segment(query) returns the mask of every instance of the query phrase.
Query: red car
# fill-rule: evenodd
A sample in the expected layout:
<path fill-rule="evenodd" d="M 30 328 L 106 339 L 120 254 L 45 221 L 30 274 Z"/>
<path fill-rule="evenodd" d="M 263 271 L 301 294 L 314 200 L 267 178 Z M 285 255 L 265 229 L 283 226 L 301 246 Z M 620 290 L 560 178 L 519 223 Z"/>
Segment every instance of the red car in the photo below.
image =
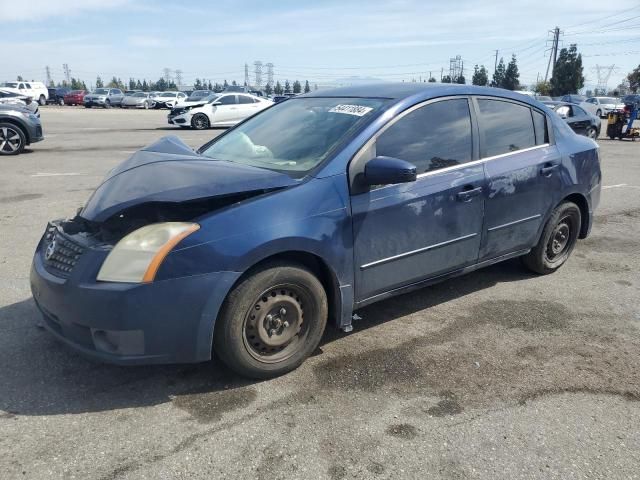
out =
<path fill-rule="evenodd" d="M 87 92 L 84 90 L 73 90 L 64 95 L 64 105 L 83 105 L 83 99 Z"/>

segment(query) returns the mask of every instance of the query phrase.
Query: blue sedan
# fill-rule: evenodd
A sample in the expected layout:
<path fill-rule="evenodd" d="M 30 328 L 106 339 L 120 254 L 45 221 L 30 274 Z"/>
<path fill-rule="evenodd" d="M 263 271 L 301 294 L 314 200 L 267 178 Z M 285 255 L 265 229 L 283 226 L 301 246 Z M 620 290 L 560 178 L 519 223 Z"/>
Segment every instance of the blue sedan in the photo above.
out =
<path fill-rule="evenodd" d="M 199 362 L 216 356 L 240 374 L 258 379 L 279 375 L 298 367 L 317 348 L 327 324 L 350 332 L 354 310 L 367 304 L 514 257 L 522 257 L 524 266 L 539 274 L 553 273 L 567 261 L 578 239 L 588 237 L 600 195 L 601 176 L 598 145 L 591 139 L 575 135 L 558 115 L 533 99 L 509 91 L 463 85 L 385 84 L 337 89 L 295 97 L 260 112 L 195 151 L 173 136 L 142 149 L 110 173 L 75 217 L 50 222 L 35 252 L 31 274 L 32 293 L 50 333 L 87 356 L 120 364 Z"/>

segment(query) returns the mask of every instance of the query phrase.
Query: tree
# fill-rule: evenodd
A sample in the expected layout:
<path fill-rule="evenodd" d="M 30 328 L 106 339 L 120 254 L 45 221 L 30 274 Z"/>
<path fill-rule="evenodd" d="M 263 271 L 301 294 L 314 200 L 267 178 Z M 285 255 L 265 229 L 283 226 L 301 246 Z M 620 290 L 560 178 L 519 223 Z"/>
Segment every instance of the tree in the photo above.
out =
<path fill-rule="evenodd" d="M 237 83 L 234 79 L 232 82 L 232 86 L 237 86 Z"/>
<path fill-rule="evenodd" d="M 479 66 L 475 65 L 474 69 L 474 73 L 472 79 L 472 85 L 484 86 L 488 85 L 489 81 L 488 78 L 488 74 L 487 70 L 484 65 Z"/>
<path fill-rule="evenodd" d="M 139 90 L 143 90 L 143 85 L 140 81 L 139 79 L 138 79 L 135 86 L 135 89 Z"/>
<path fill-rule="evenodd" d="M 455 79 L 455 83 L 460 84 L 466 84 L 466 79 L 462 74 Z"/>
<path fill-rule="evenodd" d="M 504 82 L 506 71 L 503 58 L 500 58 L 500 60 L 493 75 L 493 79 L 490 86 L 501 88 Z"/>
<path fill-rule="evenodd" d="M 213 86 L 211 82 L 212 81 L 209 81 L 207 87 L 208 85 L 208 90 L 213 91 Z"/>
<path fill-rule="evenodd" d="M 283 91 L 283 89 L 279 81 L 277 81 L 275 86 L 274 89 L 274 94 L 278 95 L 282 95 Z"/>
<path fill-rule="evenodd" d="M 449 75 L 446 75 L 442 77 L 441 83 L 452 83 L 451 78 Z"/>
<path fill-rule="evenodd" d="M 507 67 L 505 73 L 503 81 L 501 87 L 510 90 L 518 90 L 520 86 L 519 81 L 519 72 L 518 70 L 516 56 L 512 54 L 512 58 Z"/>
<path fill-rule="evenodd" d="M 552 88 L 550 83 L 543 80 L 538 82 L 534 85 L 533 90 L 536 94 L 540 95 L 549 96 L 551 95 L 551 90 Z"/>
<path fill-rule="evenodd" d="M 134 79 L 132 78 L 130 78 L 129 81 L 129 89 L 131 90 L 135 90 L 136 88 L 136 83 Z"/>
<path fill-rule="evenodd" d="M 308 80 L 306 80 L 305 83 L 304 89 L 304 93 L 309 93 L 311 90 Z"/>
<path fill-rule="evenodd" d="M 149 88 L 149 84 L 147 82 L 145 78 L 142 83 L 142 90 L 146 92 L 150 90 Z"/>
<path fill-rule="evenodd" d="M 199 90 L 203 89 L 203 85 L 200 79 L 199 78 L 195 78 L 194 85 L 193 84 L 194 90 Z"/>
<path fill-rule="evenodd" d="M 640 65 L 639 63 L 638 67 L 628 74 L 627 79 L 629 83 L 629 87 L 633 93 L 636 93 L 640 87 Z"/>
<path fill-rule="evenodd" d="M 273 89 L 270 83 L 267 83 L 264 90 L 266 95 L 268 96 L 272 95 L 273 91 Z"/>
<path fill-rule="evenodd" d="M 96 81 L 96 88 L 103 88 L 104 86 L 104 84 L 100 76 L 97 76 Z"/>
<path fill-rule="evenodd" d="M 429 83 L 434 83 L 438 81 L 434 78 L 434 77 L 430 77 L 428 80 Z"/>
<path fill-rule="evenodd" d="M 224 88 L 223 85 L 222 85 L 217 82 L 216 81 L 213 87 L 213 91 L 216 93 L 219 93 L 223 91 Z"/>
<path fill-rule="evenodd" d="M 291 86 L 288 80 L 285 81 L 284 92 L 285 94 L 290 93 L 292 93 Z"/>
<path fill-rule="evenodd" d="M 302 87 L 299 81 L 297 80 L 295 80 L 293 84 L 293 93 L 297 94 L 301 93 L 302 89 Z"/>
<path fill-rule="evenodd" d="M 569 94 L 576 94 L 584 85 L 584 80 L 581 54 L 578 54 L 576 44 L 571 44 L 569 49 L 563 48 L 560 52 L 557 61 L 554 66 L 552 77 L 550 81 L 552 88 L 552 96 L 558 96 Z"/>
<path fill-rule="evenodd" d="M 229 85 L 226 79 L 225 79 L 223 83 L 223 90 L 228 88 L 229 86 Z"/>
<path fill-rule="evenodd" d="M 20 75 L 17 76 L 17 81 L 23 81 L 23 77 Z"/>

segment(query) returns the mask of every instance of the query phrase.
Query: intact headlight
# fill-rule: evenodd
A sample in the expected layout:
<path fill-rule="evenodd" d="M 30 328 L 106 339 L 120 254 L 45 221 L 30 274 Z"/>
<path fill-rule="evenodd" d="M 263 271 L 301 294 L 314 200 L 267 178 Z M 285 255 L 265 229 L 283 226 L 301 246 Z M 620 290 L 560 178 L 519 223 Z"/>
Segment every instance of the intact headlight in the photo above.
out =
<path fill-rule="evenodd" d="M 153 281 L 162 262 L 168 253 L 183 239 L 200 228 L 199 224 L 182 222 L 166 222 L 155 224 L 147 225 L 132 232 L 120 240 L 106 258 L 97 276 L 97 281 L 144 283 Z"/>

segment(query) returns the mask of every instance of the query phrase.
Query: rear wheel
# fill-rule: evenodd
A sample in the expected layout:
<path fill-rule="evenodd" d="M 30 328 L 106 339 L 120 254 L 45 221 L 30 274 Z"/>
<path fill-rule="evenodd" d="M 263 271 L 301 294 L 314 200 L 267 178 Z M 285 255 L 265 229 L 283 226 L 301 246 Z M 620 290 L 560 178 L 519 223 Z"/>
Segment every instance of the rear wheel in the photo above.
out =
<path fill-rule="evenodd" d="M 26 137 L 22 129 L 11 123 L 0 123 L 0 155 L 16 155 L 22 152 L 26 144 Z"/>
<path fill-rule="evenodd" d="M 596 116 L 600 118 L 602 117 L 602 112 L 599 108 L 596 113 Z"/>
<path fill-rule="evenodd" d="M 64 106 L 65 102 L 64 104 L 64 100 L 63 98 L 59 98 L 57 103 L 59 104 L 57 105 Z"/>
<path fill-rule="evenodd" d="M 577 241 L 581 226 L 581 212 L 578 206 L 571 202 L 564 202 L 555 209 L 545 226 L 538 244 L 523 258 L 523 262 L 528 268 L 537 273 L 542 274 L 552 273 L 561 267 L 569 257 L 573 250 Z"/>
<path fill-rule="evenodd" d="M 223 362 L 239 374 L 253 378 L 267 378 L 281 375 L 298 367 L 315 349 L 319 343 L 326 325 L 328 308 L 326 294 L 320 281 L 308 270 L 302 266 L 280 263 L 274 263 L 254 272 L 233 289 L 226 300 L 216 325 L 214 336 L 214 350 Z"/>
<path fill-rule="evenodd" d="M 210 126 L 209 118 L 204 113 L 198 113 L 192 117 L 191 124 L 192 128 L 199 130 L 208 129 Z"/>
<path fill-rule="evenodd" d="M 44 106 L 46 103 L 46 99 L 44 95 L 40 95 L 38 102 L 40 106 Z"/>

